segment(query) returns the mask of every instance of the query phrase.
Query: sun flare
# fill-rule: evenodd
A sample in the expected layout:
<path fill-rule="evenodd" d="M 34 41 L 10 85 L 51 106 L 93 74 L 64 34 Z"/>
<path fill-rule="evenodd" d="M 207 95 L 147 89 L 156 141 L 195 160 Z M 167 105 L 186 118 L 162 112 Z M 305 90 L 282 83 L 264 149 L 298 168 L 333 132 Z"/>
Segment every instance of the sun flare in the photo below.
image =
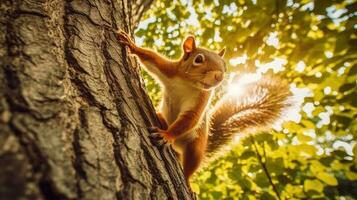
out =
<path fill-rule="evenodd" d="M 237 76 L 233 76 L 228 86 L 228 95 L 238 97 L 245 93 L 245 89 L 247 84 L 254 82 L 256 82 L 261 79 L 262 75 L 257 73 L 247 73 L 242 75 L 237 75 L 240 77 L 236 78 L 235 77 Z"/>

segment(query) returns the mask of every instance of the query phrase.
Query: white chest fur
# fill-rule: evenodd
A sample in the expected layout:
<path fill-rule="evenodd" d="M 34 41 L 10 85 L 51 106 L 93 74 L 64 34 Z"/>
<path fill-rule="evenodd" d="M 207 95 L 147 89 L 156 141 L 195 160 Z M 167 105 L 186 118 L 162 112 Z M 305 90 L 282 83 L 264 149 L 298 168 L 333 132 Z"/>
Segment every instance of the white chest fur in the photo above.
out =
<path fill-rule="evenodd" d="M 171 83 L 165 85 L 163 89 L 163 100 L 161 106 L 161 111 L 166 120 L 169 125 L 173 123 L 181 113 L 192 109 L 198 104 L 200 92 L 199 90 L 194 88 L 183 80 L 179 78 L 175 78 L 169 82 Z"/>
<path fill-rule="evenodd" d="M 197 110 L 197 107 L 204 106 L 204 107 L 207 105 L 198 105 L 201 104 L 207 104 L 210 98 L 208 97 L 202 99 L 202 91 L 191 86 L 186 81 L 179 78 L 175 78 L 170 80 L 169 84 L 164 84 L 163 93 L 163 100 L 161 104 L 161 112 L 167 122 L 169 126 L 183 113 L 187 111 Z M 177 137 L 172 147 L 178 152 L 181 153 L 187 143 L 186 141 L 194 138 L 197 136 L 196 131 L 197 127 L 205 126 L 201 122 L 202 117 L 206 114 L 202 112 L 198 123 L 196 127 L 189 131 L 183 134 L 178 138 Z M 204 108 L 200 108 L 204 110 Z"/>

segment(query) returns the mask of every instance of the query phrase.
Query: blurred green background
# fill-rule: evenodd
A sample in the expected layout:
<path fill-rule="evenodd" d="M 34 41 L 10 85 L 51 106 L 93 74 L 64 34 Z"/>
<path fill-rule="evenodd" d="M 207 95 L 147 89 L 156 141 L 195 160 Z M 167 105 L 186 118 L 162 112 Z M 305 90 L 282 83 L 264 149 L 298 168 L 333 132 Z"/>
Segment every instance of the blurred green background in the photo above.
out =
<path fill-rule="evenodd" d="M 194 177 L 193 187 L 201 199 L 357 199 L 357 149 L 356 145 L 357 129 L 357 92 L 356 88 L 357 76 L 357 2 L 352 0 L 243 0 L 185 1 L 157 0 L 146 13 L 136 32 L 136 41 L 139 45 L 151 48 L 170 58 L 179 58 L 181 54 L 181 41 L 189 34 L 195 35 L 200 46 L 218 50 L 225 46 L 227 49 L 225 59 L 229 65 L 227 79 L 217 93 L 217 98 L 226 92 L 230 77 L 243 72 L 276 73 L 288 80 L 295 97 L 297 108 L 287 114 L 289 121 L 269 132 L 241 138 L 230 146 L 231 151 L 225 154 L 218 160 L 202 168 Z M 161 97 L 160 87 L 143 71 L 146 86 L 156 107 Z"/>

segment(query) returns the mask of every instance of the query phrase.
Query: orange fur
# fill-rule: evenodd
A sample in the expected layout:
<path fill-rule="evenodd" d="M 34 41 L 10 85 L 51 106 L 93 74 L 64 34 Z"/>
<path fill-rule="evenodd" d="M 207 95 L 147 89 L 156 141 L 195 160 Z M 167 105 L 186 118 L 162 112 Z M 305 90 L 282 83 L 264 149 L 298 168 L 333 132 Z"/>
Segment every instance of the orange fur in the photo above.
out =
<path fill-rule="evenodd" d="M 214 158 L 215 152 L 233 139 L 236 132 L 242 133 L 252 128 L 264 130 L 270 127 L 281 115 L 284 110 L 290 105 L 286 100 L 291 96 L 289 85 L 275 78 L 266 77 L 255 83 L 248 84 L 246 87 L 250 91 L 238 97 L 228 95 L 222 98 L 217 104 L 209 116 L 206 111 L 214 88 L 220 84 L 226 71 L 225 64 L 222 58 L 225 52 L 224 48 L 218 53 L 205 49 L 196 47 L 194 36 L 187 37 L 183 44 L 184 53 L 180 60 L 176 61 L 170 61 L 149 50 L 137 47 L 127 34 L 120 30 L 117 35 L 118 40 L 129 48 L 132 53 L 136 54 L 149 73 L 162 83 L 163 99 L 160 112 L 157 114 L 161 125 L 161 129 L 156 128 L 157 132 L 151 134 L 155 136 L 160 136 L 163 140 L 172 144 L 178 158 L 182 163 L 185 177 L 188 185 L 190 177 L 198 168 L 205 157 L 210 158 Z"/>
<path fill-rule="evenodd" d="M 150 50 L 143 48 L 141 48 L 136 46 L 131 49 L 132 53 L 136 54 L 139 58 L 141 62 L 145 65 L 145 63 L 151 63 L 157 67 L 162 73 L 168 77 L 172 77 L 176 75 L 177 73 L 177 64 L 170 61 L 160 56 L 154 52 Z"/>
<path fill-rule="evenodd" d="M 162 114 L 158 112 L 159 113 L 156 113 L 162 129 L 165 130 L 167 130 L 168 126 L 168 125 L 165 119 Z"/>
<path fill-rule="evenodd" d="M 198 98 L 195 106 L 190 110 L 186 111 L 180 115 L 174 123 L 169 126 L 168 132 L 172 134 L 174 138 L 175 137 L 179 137 L 182 134 L 187 132 L 193 129 L 198 123 L 201 117 L 201 116 L 205 109 L 209 99 L 210 95 L 208 92 L 201 92 L 201 93 Z"/>
<path fill-rule="evenodd" d="M 197 137 L 194 139 L 189 143 L 187 145 L 183 153 L 183 162 L 184 174 L 188 185 L 190 184 L 189 181 L 194 172 L 198 169 L 204 157 L 206 150 L 208 134 L 207 133 L 206 127 L 205 125 L 197 129 Z"/>
<path fill-rule="evenodd" d="M 191 177 L 206 157 L 212 159 L 218 150 L 234 138 L 235 133 L 245 132 L 253 128 L 261 130 L 267 129 L 279 119 L 281 115 L 289 106 L 287 99 L 291 96 L 288 84 L 275 78 L 266 77 L 255 83 L 248 84 L 246 93 L 238 97 L 227 95 L 218 102 L 212 112 L 206 112 L 214 88 L 221 83 L 226 68 L 222 57 L 225 52 L 224 48 L 218 53 L 205 49 L 196 47 L 194 37 L 188 36 L 183 44 L 184 55 L 177 61 L 170 61 L 149 50 L 137 47 L 125 32 L 119 31 L 117 35 L 118 40 L 129 48 L 133 54 L 136 54 L 149 73 L 162 83 L 163 101 L 158 116 L 162 129 L 154 128 L 158 131 L 151 136 L 160 136 L 165 141 L 171 143 L 183 167 L 185 177 L 188 185 Z M 164 143 L 160 139 L 160 144 Z"/>
<path fill-rule="evenodd" d="M 132 53 L 138 56 L 140 60 L 147 70 L 162 83 L 164 96 L 161 111 L 157 113 L 162 129 L 158 129 L 157 134 L 165 140 L 173 145 L 178 157 L 182 162 L 184 170 L 184 175 L 189 185 L 189 179 L 198 168 L 204 157 L 206 149 L 208 134 L 207 114 L 206 111 L 208 105 L 214 88 L 221 83 L 225 70 L 225 64 L 222 58 L 224 50 L 218 53 L 205 49 L 196 47 L 194 37 L 192 36 L 187 37 L 183 45 L 184 54 L 180 60 L 176 61 L 167 60 L 156 53 L 150 50 L 138 47 L 125 32 L 119 31 L 117 35 L 118 40 L 129 48 Z"/>

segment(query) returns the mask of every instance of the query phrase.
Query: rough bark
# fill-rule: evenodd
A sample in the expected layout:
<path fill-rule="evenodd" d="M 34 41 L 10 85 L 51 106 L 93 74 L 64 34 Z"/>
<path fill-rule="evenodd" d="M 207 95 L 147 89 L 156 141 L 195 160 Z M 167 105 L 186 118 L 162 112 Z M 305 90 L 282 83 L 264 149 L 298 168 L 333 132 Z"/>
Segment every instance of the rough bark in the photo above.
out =
<path fill-rule="evenodd" d="M 138 65 L 115 40 L 113 30 L 120 28 L 132 33 L 133 29 L 151 1 L 109 0 L 75 0 L 71 1 L 53 0 L 1 0 L 0 5 L 0 181 L 0 199 L 191 199 L 192 195 L 185 184 L 181 169 L 170 149 L 161 149 L 155 146 L 148 137 L 147 127 L 158 123 L 152 105 L 142 86 L 138 72 Z"/>

